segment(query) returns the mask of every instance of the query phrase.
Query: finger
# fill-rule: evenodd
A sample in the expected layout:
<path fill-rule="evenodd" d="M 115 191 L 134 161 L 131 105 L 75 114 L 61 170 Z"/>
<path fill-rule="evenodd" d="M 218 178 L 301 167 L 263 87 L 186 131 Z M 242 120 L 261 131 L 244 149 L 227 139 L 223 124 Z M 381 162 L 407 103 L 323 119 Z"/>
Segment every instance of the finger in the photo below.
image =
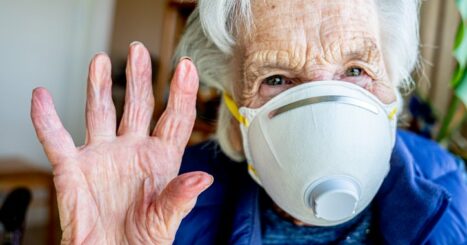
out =
<path fill-rule="evenodd" d="M 89 69 L 89 73 L 87 91 L 86 116 L 87 136 L 86 142 L 114 139 L 116 132 L 116 120 L 115 107 L 112 100 L 111 89 L 112 89 L 111 72 L 111 65 L 110 60 L 106 54 L 101 53 L 96 55 L 91 62 Z"/>
<path fill-rule="evenodd" d="M 176 231 L 181 220 L 192 210 L 196 203 L 198 196 L 213 183 L 213 177 L 206 173 L 197 171 L 199 172 L 192 172 L 183 174 L 175 178 L 170 182 L 151 206 L 150 210 L 154 212 L 153 218 L 154 218 L 153 222 L 157 222 L 155 218 L 163 218 L 163 222 L 168 229 Z"/>
<path fill-rule="evenodd" d="M 36 88 L 33 92 L 31 106 L 31 117 L 38 138 L 43 146 L 47 156 L 53 165 L 61 163 L 64 158 L 72 156 L 77 151 L 70 135 L 64 128 L 57 114 L 51 97 L 45 88 Z"/>
<path fill-rule="evenodd" d="M 196 97 L 199 84 L 198 75 L 195 66 L 189 59 L 183 59 L 178 65 L 171 83 L 168 104 L 166 109 L 159 120 L 154 130 L 153 135 L 167 141 L 172 143 L 181 148 L 185 148 L 193 128 L 194 123 L 196 116 Z"/>
<path fill-rule="evenodd" d="M 154 107 L 154 98 L 152 89 L 151 72 L 151 63 L 150 56 L 145 46 L 137 41 L 130 45 L 126 74 L 127 72 L 127 81 L 125 101 L 124 111 L 119 129 L 119 135 L 130 133 L 143 135 L 147 135 Z"/>

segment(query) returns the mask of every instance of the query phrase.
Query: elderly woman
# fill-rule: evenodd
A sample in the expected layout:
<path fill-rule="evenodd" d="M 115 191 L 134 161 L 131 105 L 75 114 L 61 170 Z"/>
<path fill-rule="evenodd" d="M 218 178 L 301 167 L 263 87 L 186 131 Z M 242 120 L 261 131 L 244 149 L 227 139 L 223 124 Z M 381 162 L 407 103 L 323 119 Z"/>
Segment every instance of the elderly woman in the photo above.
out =
<path fill-rule="evenodd" d="M 467 192 L 461 162 L 433 143 L 406 132 L 396 132 L 397 110 L 402 104 L 398 90 L 411 87 L 410 74 L 418 59 L 418 0 L 295 0 L 291 1 L 215 0 L 201 1 L 191 17 L 177 52 L 180 61 L 171 84 L 168 106 L 152 133 L 148 133 L 154 102 L 152 91 L 149 53 L 141 43 L 130 45 L 127 69 L 128 84 L 123 118 L 117 131 L 111 94 L 110 63 L 106 54 L 97 54 L 90 64 L 86 110 L 87 139 L 84 146 L 77 148 L 59 120 L 50 96 L 45 89 L 38 88 L 33 93 L 31 114 L 37 134 L 53 167 L 64 243 L 81 244 L 346 244 L 384 243 L 395 244 L 461 244 L 467 242 Z M 202 81 L 223 91 L 216 140 L 185 149 L 194 123 L 198 73 Z"/>

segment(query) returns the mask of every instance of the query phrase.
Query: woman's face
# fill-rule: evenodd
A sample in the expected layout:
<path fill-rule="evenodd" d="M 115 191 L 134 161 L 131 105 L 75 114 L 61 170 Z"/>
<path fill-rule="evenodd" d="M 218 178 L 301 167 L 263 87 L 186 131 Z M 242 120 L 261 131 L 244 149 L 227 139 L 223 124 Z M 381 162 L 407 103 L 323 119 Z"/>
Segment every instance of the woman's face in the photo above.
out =
<path fill-rule="evenodd" d="M 373 0 L 295 0 L 291 1 L 277 0 L 255 0 L 252 7 L 254 25 L 248 35 L 238 35 L 243 37 L 236 53 L 236 58 L 242 69 L 242 82 L 234 90 L 241 105 L 254 108 L 259 107 L 284 90 L 302 83 L 324 80 L 339 80 L 354 83 L 368 90 L 376 96 L 384 103 L 390 103 L 396 100 L 392 83 L 389 80 L 383 58 L 379 33 L 384 30 L 379 29 L 377 9 Z"/>

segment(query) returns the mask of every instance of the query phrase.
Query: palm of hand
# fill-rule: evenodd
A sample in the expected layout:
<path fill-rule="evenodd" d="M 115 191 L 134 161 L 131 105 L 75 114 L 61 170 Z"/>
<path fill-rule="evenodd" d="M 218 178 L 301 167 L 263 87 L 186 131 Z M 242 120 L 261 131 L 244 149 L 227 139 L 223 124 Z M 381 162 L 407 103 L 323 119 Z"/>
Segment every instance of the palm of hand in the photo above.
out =
<path fill-rule="evenodd" d="M 45 89 L 36 89 L 33 94 L 31 115 L 38 136 L 53 167 L 63 234 L 62 243 L 125 244 L 171 243 L 181 220 L 193 207 L 199 194 L 211 184 L 213 178 L 202 172 L 189 173 L 177 177 L 183 152 L 192 128 L 195 115 L 195 102 L 197 86 L 196 71 L 190 61 L 182 61 L 177 70 L 172 83 L 168 106 L 151 136 L 147 133 L 153 108 L 149 54 L 141 44 L 133 44 L 130 49 L 127 73 L 128 80 L 125 110 L 117 135 L 115 131 L 115 111 L 111 99 L 110 62 L 105 55 L 97 55 L 90 64 L 86 112 L 87 132 L 86 144 L 82 147 L 75 148 L 71 138 L 61 124 L 55 110 L 50 96 Z"/>

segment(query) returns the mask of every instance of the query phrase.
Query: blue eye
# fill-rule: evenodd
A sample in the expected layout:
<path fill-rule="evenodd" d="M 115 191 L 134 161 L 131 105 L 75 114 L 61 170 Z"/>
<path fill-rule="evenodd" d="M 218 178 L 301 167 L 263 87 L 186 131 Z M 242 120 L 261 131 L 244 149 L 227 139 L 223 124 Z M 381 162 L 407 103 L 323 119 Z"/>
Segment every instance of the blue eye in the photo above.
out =
<path fill-rule="evenodd" d="M 352 67 L 348 68 L 345 72 L 345 75 L 348 77 L 357 77 L 362 75 L 364 71 L 362 71 L 364 70 L 358 67 Z"/>
<path fill-rule="evenodd" d="M 267 78 L 262 82 L 265 84 L 271 86 L 277 86 L 291 84 L 291 81 L 280 75 L 274 75 Z"/>

